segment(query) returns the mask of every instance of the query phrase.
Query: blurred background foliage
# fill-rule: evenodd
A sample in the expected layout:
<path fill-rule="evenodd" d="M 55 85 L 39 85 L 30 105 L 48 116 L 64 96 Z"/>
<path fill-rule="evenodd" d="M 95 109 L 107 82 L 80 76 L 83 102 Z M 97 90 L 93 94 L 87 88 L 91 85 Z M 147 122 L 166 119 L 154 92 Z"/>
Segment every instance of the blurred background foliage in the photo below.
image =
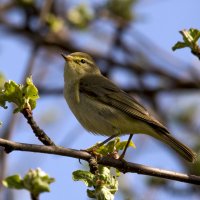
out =
<path fill-rule="evenodd" d="M 142 18 L 137 12 L 137 6 L 140 1 L 136 0 L 71 1 L 63 0 L 0 0 L 0 33 L 1 37 L 0 50 L 0 57 L 8 47 L 9 51 L 0 64 L 0 89 L 5 80 L 12 78 L 19 82 L 23 83 L 28 75 L 32 74 L 41 98 L 34 114 L 39 124 L 57 144 L 78 149 L 85 148 L 105 138 L 87 134 L 78 124 L 67 107 L 62 95 L 63 81 L 62 75 L 64 62 L 59 53 L 70 53 L 76 51 L 83 51 L 93 55 L 103 74 L 110 78 L 131 95 L 134 95 L 142 103 L 158 118 L 166 124 L 175 136 L 198 152 L 200 151 L 200 122 L 199 118 L 200 108 L 199 96 L 200 76 L 200 69 L 192 62 L 187 63 L 175 58 L 170 54 L 155 44 L 147 37 L 135 28 Z M 16 153 L 6 156 L 1 151 L 0 156 L 0 179 L 13 172 L 24 173 L 27 169 L 39 166 L 56 178 L 58 182 L 54 183 L 50 193 L 40 199 L 64 199 L 63 194 L 70 194 L 71 199 L 86 199 L 85 189 L 83 185 L 73 184 L 71 180 L 71 172 L 80 164 L 74 159 L 55 158 L 51 156 Z M 183 184 L 170 181 L 135 175 L 126 175 L 120 178 L 119 192 L 116 198 L 129 200 L 134 199 L 160 199 L 199 199 L 200 192 L 199 187 L 187 184 Z M 192 165 L 185 162 L 173 152 L 163 145 L 153 141 L 146 136 L 138 136 L 133 139 L 137 149 L 128 153 L 127 160 L 148 164 L 163 168 L 182 171 L 199 175 L 200 162 Z M 1 111 L 0 115 L 3 126 L 0 130 L 0 137 L 21 142 L 39 143 L 30 130 L 21 116 L 12 114 L 12 107 L 5 111 Z M 27 195 L 26 193 L 12 193 L 1 186 L 1 199 L 21 199 Z M 155 32 L 158 38 L 160 32 Z M 71 194 L 73 190 L 78 192 Z M 159 2 L 153 1 L 154 4 Z M 188 50 L 188 58 L 190 53 Z"/>

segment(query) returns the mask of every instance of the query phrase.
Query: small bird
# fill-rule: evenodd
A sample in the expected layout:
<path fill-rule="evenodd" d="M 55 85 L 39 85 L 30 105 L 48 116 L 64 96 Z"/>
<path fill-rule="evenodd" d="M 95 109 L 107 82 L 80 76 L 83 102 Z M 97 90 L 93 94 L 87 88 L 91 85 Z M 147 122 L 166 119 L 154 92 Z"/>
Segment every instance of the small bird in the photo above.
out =
<path fill-rule="evenodd" d="M 149 135 L 163 142 L 171 147 L 186 160 L 193 163 L 196 160 L 197 154 L 188 147 L 173 137 L 164 125 L 163 125 L 151 115 L 149 113 L 145 108 L 132 97 L 122 90 L 106 77 L 102 75 L 95 62 L 90 55 L 82 52 L 76 52 L 69 55 L 62 55 L 66 62 L 64 70 L 64 96 L 72 112 L 85 129 L 95 134 L 110 136 L 105 142 L 117 136 L 128 134 L 130 135 L 125 150 L 122 154 L 123 157 L 130 141 L 133 135 L 140 133 Z"/>

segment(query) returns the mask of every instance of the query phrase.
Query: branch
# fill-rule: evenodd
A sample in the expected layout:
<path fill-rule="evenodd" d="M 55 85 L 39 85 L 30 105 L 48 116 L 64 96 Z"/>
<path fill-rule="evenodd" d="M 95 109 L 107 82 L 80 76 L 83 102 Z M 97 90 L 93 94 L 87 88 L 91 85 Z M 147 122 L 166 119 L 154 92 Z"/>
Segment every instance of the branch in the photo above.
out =
<path fill-rule="evenodd" d="M 33 118 L 32 111 L 30 109 L 26 108 L 21 111 L 21 112 L 27 120 L 27 122 L 31 127 L 33 131 L 34 132 L 36 137 L 45 145 L 50 146 L 55 145 L 53 141 L 49 138 L 45 132 L 41 129 L 39 127 L 36 123 Z"/>
<path fill-rule="evenodd" d="M 128 172 L 146 175 L 168 179 L 197 185 L 200 185 L 200 176 L 190 175 L 175 172 L 156 168 L 151 167 L 139 164 L 122 161 L 106 156 L 107 157 L 103 157 L 98 160 L 98 164 L 100 164 L 116 168 L 122 172 L 124 173 Z M 76 158 L 81 159 L 87 161 L 89 161 L 92 157 L 90 154 L 84 151 L 67 148 L 62 147 L 58 146 L 47 146 L 31 144 L 20 143 L 14 142 L 0 138 L 0 146 L 4 147 L 4 150 L 8 153 L 12 152 L 13 151 L 25 151 L 30 152 L 43 153 L 63 156 Z"/>

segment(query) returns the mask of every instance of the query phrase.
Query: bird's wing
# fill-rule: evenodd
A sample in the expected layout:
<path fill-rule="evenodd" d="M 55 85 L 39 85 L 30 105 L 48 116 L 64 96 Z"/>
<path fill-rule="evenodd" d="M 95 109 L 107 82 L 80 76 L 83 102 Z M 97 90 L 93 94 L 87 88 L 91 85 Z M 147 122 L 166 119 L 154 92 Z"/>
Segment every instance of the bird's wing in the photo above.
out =
<path fill-rule="evenodd" d="M 151 125 L 153 125 L 153 127 L 157 127 L 165 132 L 169 132 L 167 130 L 162 124 L 149 114 L 147 110 L 132 97 L 128 95 L 128 94 L 121 90 L 113 83 L 110 80 L 103 76 L 95 75 L 89 75 L 82 78 L 81 79 L 79 83 L 79 89 L 80 93 L 86 95 L 96 101 L 100 101 L 102 103 L 106 105 L 109 105 L 116 108 L 120 110 L 124 113 L 134 118 L 139 119 Z"/>

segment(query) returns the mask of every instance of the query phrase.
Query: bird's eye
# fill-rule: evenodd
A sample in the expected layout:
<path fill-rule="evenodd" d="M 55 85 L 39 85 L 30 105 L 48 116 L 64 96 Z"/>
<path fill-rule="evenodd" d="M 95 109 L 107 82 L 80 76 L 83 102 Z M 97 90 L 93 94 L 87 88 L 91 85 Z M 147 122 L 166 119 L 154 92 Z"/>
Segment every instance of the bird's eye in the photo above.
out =
<path fill-rule="evenodd" d="M 85 59 L 81 59 L 81 63 L 83 64 L 86 63 Z"/>

